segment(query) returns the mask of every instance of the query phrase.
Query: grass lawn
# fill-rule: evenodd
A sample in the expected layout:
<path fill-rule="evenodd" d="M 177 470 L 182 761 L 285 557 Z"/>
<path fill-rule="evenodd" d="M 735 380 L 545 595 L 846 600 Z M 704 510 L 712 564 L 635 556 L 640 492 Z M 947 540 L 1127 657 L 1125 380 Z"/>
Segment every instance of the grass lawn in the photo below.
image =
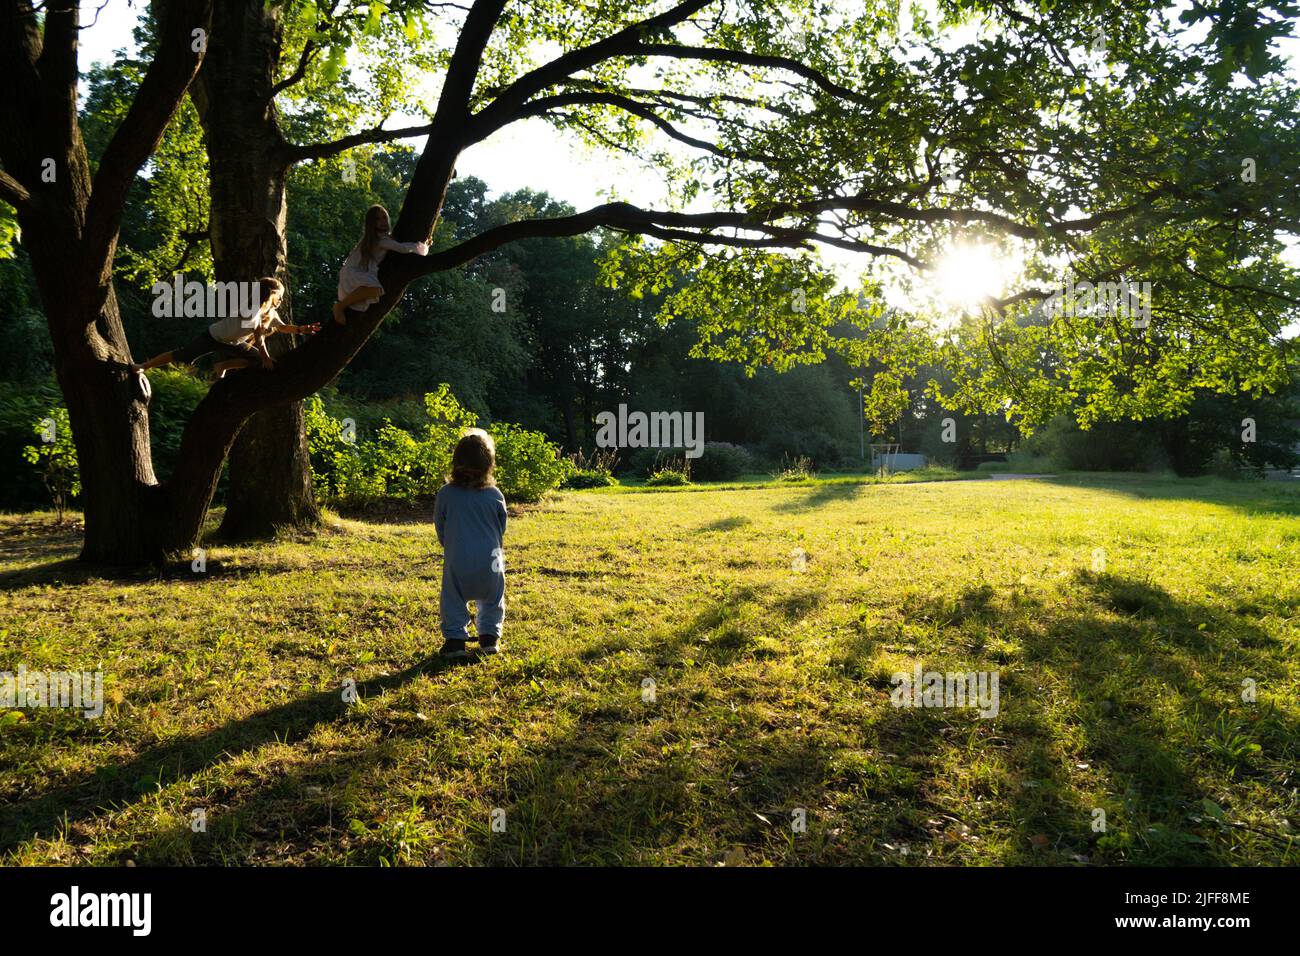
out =
<path fill-rule="evenodd" d="M 108 579 L 70 563 L 77 540 L 45 516 L 0 517 L 0 670 L 104 669 L 108 708 L 98 721 L 55 709 L 0 713 L 0 859 L 7 863 L 782 864 L 1300 864 L 1300 489 L 1282 484 L 1078 476 L 1053 480 L 776 484 L 683 492 L 571 492 L 512 518 L 509 536 L 505 654 L 448 667 L 437 661 L 439 550 L 424 513 L 372 523 L 337 520 L 321 535 L 251 547 L 211 546 L 206 573 Z M 999 672 L 1000 713 L 985 720 L 971 710 L 891 707 L 892 673 L 925 670 Z M 342 686 L 355 679 L 359 702 L 344 703 Z M 206 811 L 205 833 L 190 826 L 197 809 Z"/>

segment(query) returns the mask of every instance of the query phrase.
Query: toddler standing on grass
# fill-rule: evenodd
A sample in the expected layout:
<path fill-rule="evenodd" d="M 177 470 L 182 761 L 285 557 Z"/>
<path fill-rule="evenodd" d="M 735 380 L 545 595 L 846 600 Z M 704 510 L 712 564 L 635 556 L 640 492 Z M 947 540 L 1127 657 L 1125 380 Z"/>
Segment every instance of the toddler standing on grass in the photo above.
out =
<path fill-rule="evenodd" d="M 495 448 L 490 435 L 479 429 L 472 429 L 458 441 L 453 453 L 450 480 L 436 493 L 434 527 L 444 552 L 440 607 L 444 643 L 440 652 L 443 658 L 466 658 L 469 616 L 466 603 L 472 600 L 476 607 L 476 629 L 480 653 L 494 654 L 499 651 L 505 603 L 504 598 L 505 581 L 502 543 L 507 524 L 506 500 L 494 482 Z"/>

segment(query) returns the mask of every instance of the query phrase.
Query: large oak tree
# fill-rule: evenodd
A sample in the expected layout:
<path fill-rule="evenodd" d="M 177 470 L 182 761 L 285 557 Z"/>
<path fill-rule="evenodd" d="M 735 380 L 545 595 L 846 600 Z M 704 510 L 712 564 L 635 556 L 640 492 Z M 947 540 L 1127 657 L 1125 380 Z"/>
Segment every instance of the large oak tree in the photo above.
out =
<path fill-rule="evenodd" d="M 963 398 L 1017 406 L 1029 416 L 1080 395 L 1124 415 L 1165 410 L 1198 386 L 1230 391 L 1274 387 L 1286 371 L 1279 330 L 1294 315 L 1297 282 L 1279 255 L 1284 235 L 1296 232 L 1296 95 L 1269 43 L 1288 27 L 1288 4 L 1193 6 L 1180 23 L 1155 4 L 1115 5 L 1072 0 L 944 3 L 942 24 L 919 20 L 903 35 L 889 4 L 837 4 L 812 0 L 607 0 L 578 7 L 559 0 L 475 0 L 471 4 L 366 4 L 370 20 L 393 16 L 435 48 L 441 76 L 423 147 L 394 228 L 402 241 L 431 238 L 459 154 L 512 123 L 540 117 L 601 147 L 631 153 L 665 176 L 672 198 L 662 209 L 611 201 L 571 215 L 507 222 L 421 258 L 394 255 L 383 265 L 384 298 L 345 327 L 331 327 L 281 357 L 274 372 L 242 372 L 214 385 L 188 422 L 174 476 L 162 487 L 149 464 L 146 409 L 134 390 L 111 281 L 117 223 L 126 189 L 150 153 L 200 65 L 195 31 L 215 30 L 207 3 L 158 0 L 156 57 L 93 176 L 80 137 L 76 107 L 76 5 L 51 1 L 39 15 L 28 3 L 7 0 L 0 21 L 0 75 L 14 93 L 0 108 L 0 196 L 16 208 L 48 317 L 82 466 L 88 559 L 140 562 L 193 545 L 231 446 L 250 417 L 300 400 L 329 382 L 350 361 L 414 281 L 520 239 L 579 234 L 601 227 L 647 238 L 610 273 L 635 289 L 689 266 L 697 279 L 669 304 L 705 318 L 706 352 L 770 363 L 823 346 L 847 305 L 807 250 L 819 244 L 860 253 L 868 264 L 867 296 L 891 279 L 889 264 L 924 271 L 941 247 L 959 238 L 1019 244 L 1028 264 L 1024 287 L 991 298 L 973 334 L 994 367 L 962 370 Z M 1049 276 L 1063 267 L 1090 281 L 1150 279 L 1159 288 L 1148 330 L 1080 316 L 1045 323 L 1016 313 L 1050 294 Z M 1189 32 L 1202 20 L 1211 26 L 1203 40 Z M 254 79 L 267 84 L 265 59 Z M 52 157 L 54 181 L 41 177 Z"/>

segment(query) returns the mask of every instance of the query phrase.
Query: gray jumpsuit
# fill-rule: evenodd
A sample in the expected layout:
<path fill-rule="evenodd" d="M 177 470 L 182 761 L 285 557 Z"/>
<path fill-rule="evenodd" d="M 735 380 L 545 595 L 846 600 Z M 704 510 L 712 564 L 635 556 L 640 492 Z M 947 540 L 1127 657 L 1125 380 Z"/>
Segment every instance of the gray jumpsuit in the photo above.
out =
<path fill-rule="evenodd" d="M 447 483 L 436 495 L 434 520 L 437 536 L 443 547 L 444 556 L 440 604 L 442 633 L 446 639 L 467 640 L 469 617 L 466 605 L 471 599 L 476 605 L 476 628 L 478 636 L 501 635 L 504 612 L 505 573 L 502 548 L 507 519 L 505 498 L 497 488 L 467 489 Z"/>

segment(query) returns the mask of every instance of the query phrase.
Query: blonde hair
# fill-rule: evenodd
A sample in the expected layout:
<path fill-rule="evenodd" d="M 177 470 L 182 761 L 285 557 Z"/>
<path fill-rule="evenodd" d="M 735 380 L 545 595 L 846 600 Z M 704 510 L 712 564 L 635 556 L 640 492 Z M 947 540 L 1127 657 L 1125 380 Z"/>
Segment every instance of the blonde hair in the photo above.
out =
<path fill-rule="evenodd" d="M 265 276 L 258 279 L 259 291 L 259 306 L 256 317 L 259 321 L 267 319 L 270 315 L 276 311 L 276 306 L 283 300 L 284 284 L 274 277 Z"/>
<path fill-rule="evenodd" d="M 362 238 L 358 244 L 359 264 L 362 269 L 368 269 L 373 262 L 378 247 L 379 235 L 377 224 L 381 214 L 385 217 L 390 217 L 384 205 L 374 204 L 367 209 L 364 219 Z"/>

